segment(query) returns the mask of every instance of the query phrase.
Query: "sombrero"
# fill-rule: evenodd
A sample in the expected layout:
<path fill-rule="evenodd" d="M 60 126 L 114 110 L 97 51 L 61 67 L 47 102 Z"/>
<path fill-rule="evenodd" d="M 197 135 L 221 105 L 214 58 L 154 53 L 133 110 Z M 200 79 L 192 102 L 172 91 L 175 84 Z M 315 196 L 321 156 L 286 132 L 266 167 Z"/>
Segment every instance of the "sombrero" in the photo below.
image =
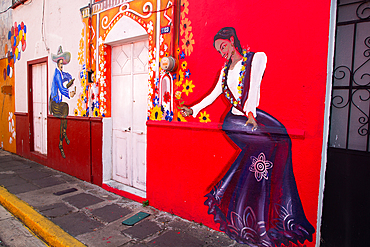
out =
<path fill-rule="evenodd" d="M 59 48 L 57 54 L 58 55 L 51 54 L 51 57 L 54 62 L 56 62 L 61 59 L 63 60 L 63 64 L 65 65 L 69 63 L 71 58 L 71 56 L 70 52 L 63 52 L 62 47 L 63 46 L 59 46 Z"/>

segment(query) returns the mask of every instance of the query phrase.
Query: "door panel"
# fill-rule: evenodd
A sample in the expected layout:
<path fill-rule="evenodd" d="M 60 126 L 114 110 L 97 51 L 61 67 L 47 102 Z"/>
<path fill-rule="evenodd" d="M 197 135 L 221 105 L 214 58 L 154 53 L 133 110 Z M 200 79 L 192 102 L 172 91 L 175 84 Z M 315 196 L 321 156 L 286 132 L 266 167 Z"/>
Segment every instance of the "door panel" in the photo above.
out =
<path fill-rule="evenodd" d="M 43 154 L 47 154 L 47 100 L 46 67 L 46 63 L 40 63 L 42 64 L 32 65 L 32 79 L 33 113 L 33 126 L 34 146 L 34 150 Z"/>
<path fill-rule="evenodd" d="M 114 151 L 113 158 L 114 159 L 113 164 L 113 179 L 119 182 L 129 185 L 131 185 L 130 178 L 130 166 L 128 166 L 128 161 L 130 158 L 130 142 L 128 141 L 129 137 L 127 134 L 121 131 L 117 130 L 113 132 L 113 146 L 116 147 L 112 150 Z"/>
<path fill-rule="evenodd" d="M 125 184 L 131 185 L 130 169 L 129 165 L 131 152 L 132 148 L 131 147 L 131 120 L 130 118 L 132 114 L 131 99 L 131 75 L 117 75 L 112 77 L 112 92 L 114 92 L 115 97 L 112 97 L 112 108 L 113 130 L 113 148 L 114 152 L 113 161 L 113 179 Z"/>
<path fill-rule="evenodd" d="M 135 131 L 144 132 L 145 135 L 146 133 L 146 126 L 147 112 L 147 108 L 148 86 L 148 75 L 146 74 L 139 74 L 134 76 L 134 91 L 133 112 L 133 130 Z"/>
<path fill-rule="evenodd" d="M 133 163 L 133 186 L 137 188 L 145 191 L 146 189 L 146 135 L 134 134 L 134 148 L 133 152 L 134 156 Z"/>
<path fill-rule="evenodd" d="M 349 0 L 345 1 L 338 1 L 336 36 L 333 78 L 333 84 L 328 155 L 325 179 L 321 233 L 321 246 L 330 247 L 369 246 L 368 238 L 370 214 L 367 208 L 370 203 L 369 195 L 370 157 L 369 121 L 370 111 L 370 82 L 369 78 L 370 64 L 370 20 L 369 16 L 370 2 Z"/>
<path fill-rule="evenodd" d="M 112 108 L 113 130 L 113 179 L 117 181 L 144 191 L 146 190 L 146 128 L 147 110 L 148 86 L 148 40 L 140 41 L 115 47 L 112 50 Z"/>
<path fill-rule="evenodd" d="M 369 167 L 370 163 L 370 155 L 360 151 L 348 150 L 343 150 L 336 148 L 329 148 L 328 153 L 328 163 L 326 171 L 323 214 L 321 230 L 321 246 L 326 247 L 341 247 L 364 246 L 368 246 L 368 234 L 370 229 L 368 222 L 370 218 L 368 207 L 370 202 L 368 194 L 368 188 L 370 188 L 370 171 Z"/>

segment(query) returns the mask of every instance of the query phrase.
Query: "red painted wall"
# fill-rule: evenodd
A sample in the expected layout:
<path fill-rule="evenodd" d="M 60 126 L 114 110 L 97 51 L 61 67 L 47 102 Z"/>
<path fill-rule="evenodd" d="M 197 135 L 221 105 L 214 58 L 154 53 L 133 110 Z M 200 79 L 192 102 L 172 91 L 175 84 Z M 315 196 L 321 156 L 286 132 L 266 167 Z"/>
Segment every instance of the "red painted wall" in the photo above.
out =
<path fill-rule="evenodd" d="M 28 114 L 26 113 L 19 113 L 15 112 L 16 120 L 16 136 L 17 134 L 16 143 L 16 149 L 17 154 L 26 158 L 30 158 L 30 154 L 29 135 L 29 125 Z"/>
<path fill-rule="evenodd" d="M 306 216 L 312 225 L 316 228 L 322 145 L 324 107 L 326 84 L 326 73 L 329 27 L 330 1 L 312 1 L 306 2 L 282 1 L 195 1 L 189 0 L 189 12 L 187 16 L 191 22 L 195 42 L 193 53 L 186 60 L 195 87 L 190 95 L 184 97 L 186 105 L 192 105 L 208 93 L 214 85 L 214 80 L 217 72 L 225 62 L 213 47 L 213 37 L 220 28 L 228 26 L 234 26 L 243 47 L 250 46 L 251 51 L 264 51 L 268 58 L 267 67 L 261 87 L 260 109 L 264 110 L 272 115 L 285 125 L 289 133 L 305 133 L 299 138 L 292 138 L 293 167 L 300 196 Z M 207 214 L 207 207 L 203 205 L 205 195 L 227 170 L 238 151 L 227 140 L 221 131 L 213 129 L 193 129 L 189 123 L 176 127 L 160 123 L 148 122 L 148 199 L 153 206 L 218 229 L 213 222 L 213 216 Z M 205 109 L 210 116 L 212 123 L 216 124 L 221 122 L 228 106 L 221 96 L 214 104 Z M 187 118 L 188 121 L 199 122 L 198 118 Z M 314 246 L 314 241 L 306 246 Z"/>
<path fill-rule="evenodd" d="M 102 182 L 102 122 L 100 118 L 74 117 L 67 117 L 67 135 L 71 143 L 68 145 L 63 140 L 63 147 L 66 157 L 65 159 L 61 156 L 59 148 L 60 119 L 49 115 L 48 117 L 47 152 L 46 156 L 33 151 L 33 149 L 30 145 L 29 126 L 29 119 L 28 114 L 22 113 L 16 113 L 17 145 L 17 154 L 24 157 L 35 161 L 52 168 L 66 173 L 81 179 L 101 186 Z"/>

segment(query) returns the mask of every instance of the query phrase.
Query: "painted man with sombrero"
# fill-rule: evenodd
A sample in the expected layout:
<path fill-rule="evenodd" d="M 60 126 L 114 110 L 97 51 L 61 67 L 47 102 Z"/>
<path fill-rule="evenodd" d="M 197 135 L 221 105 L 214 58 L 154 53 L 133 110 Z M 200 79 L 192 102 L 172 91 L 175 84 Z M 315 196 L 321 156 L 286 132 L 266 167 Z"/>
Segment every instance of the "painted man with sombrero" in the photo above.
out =
<path fill-rule="evenodd" d="M 71 143 L 70 142 L 66 134 L 67 124 L 67 118 L 69 111 L 69 107 L 67 103 L 62 101 L 62 97 L 64 96 L 68 98 L 73 97 L 76 93 L 76 86 L 74 91 L 70 91 L 68 87 L 72 86 L 74 80 L 70 74 L 66 72 L 63 72 L 63 65 L 69 64 L 71 57 L 70 52 L 63 52 L 61 45 L 58 50 L 57 55 L 51 54 L 52 60 L 57 63 L 57 67 L 55 70 L 51 87 L 50 100 L 49 105 L 51 114 L 57 117 L 61 118 L 59 147 L 62 157 L 65 158 L 65 154 L 63 148 L 63 139 L 65 139 L 67 144 Z M 63 85 L 64 82 L 67 82 L 66 86 Z"/>

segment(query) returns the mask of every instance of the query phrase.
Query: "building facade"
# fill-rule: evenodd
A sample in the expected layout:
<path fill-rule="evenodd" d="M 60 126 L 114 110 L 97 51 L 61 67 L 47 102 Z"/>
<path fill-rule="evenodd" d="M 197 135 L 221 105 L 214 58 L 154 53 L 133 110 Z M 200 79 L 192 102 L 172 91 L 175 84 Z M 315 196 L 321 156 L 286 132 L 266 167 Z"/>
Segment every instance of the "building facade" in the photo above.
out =
<path fill-rule="evenodd" d="M 341 136 L 333 128 L 329 128 L 333 77 L 336 81 L 341 75 L 332 77 L 335 63 L 339 64 L 341 55 L 334 55 L 334 40 L 344 34 L 335 33 L 337 16 L 343 23 L 354 22 L 346 13 L 356 12 L 361 25 L 367 25 L 369 4 L 365 1 L 321 1 L 299 2 L 254 1 L 130 0 L 75 1 L 34 0 L 25 2 L 12 9 L 12 22 L 7 33 L 10 44 L 4 47 L 4 81 L 13 87 L 12 97 L 15 107 L 12 114 L 4 115 L 8 120 L 10 133 L 5 139 L 13 138 L 13 146 L 3 145 L 4 149 L 100 186 L 105 189 L 138 201 L 148 200 L 152 206 L 225 232 L 236 241 L 271 247 L 281 242 L 287 246 L 321 246 L 335 246 L 335 241 L 345 241 L 331 236 L 337 234 L 330 225 L 321 225 L 337 215 L 325 214 L 324 191 L 325 171 L 328 166 L 327 181 L 336 181 L 335 172 L 329 171 L 328 148 L 338 148 Z M 233 57 L 236 53 L 241 55 L 241 70 L 234 94 L 227 83 L 232 77 L 231 67 L 223 57 Z M 367 68 L 369 42 L 365 32 L 354 36 L 363 42 L 359 49 L 364 55 L 354 67 Z M 242 111 L 241 121 L 250 121 L 245 133 L 237 128 L 230 115 Z M 363 135 L 368 144 L 368 113 L 361 117 L 358 112 L 356 117 L 364 127 Z M 227 37 L 219 30 L 236 30 L 232 37 Z M 245 109 L 253 96 L 255 102 L 250 111 Z M 366 156 L 369 151 L 368 147 L 356 149 Z M 324 237 L 320 238 L 321 228 L 329 229 Z M 201 100 L 210 94 L 216 96 L 206 102 Z M 185 116 L 188 108 L 193 110 L 194 116 Z M 368 99 L 364 94 L 360 99 L 366 106 Z M 344 150 L 353 150 L 351 142 Z M 354 239 L 353 235 L 344 235 L 345 239 Z M 348 133 L 356 132 L 357 129 L 348 128 Z M 242 207 L 243 215 L 235 210 Z M 344 6 L 351 6 L 350 10 L 343 10 Z M 247 140 L 243 145 L 237 140 Z M 369 75 L 364 71 L 362 78 Z"/>

